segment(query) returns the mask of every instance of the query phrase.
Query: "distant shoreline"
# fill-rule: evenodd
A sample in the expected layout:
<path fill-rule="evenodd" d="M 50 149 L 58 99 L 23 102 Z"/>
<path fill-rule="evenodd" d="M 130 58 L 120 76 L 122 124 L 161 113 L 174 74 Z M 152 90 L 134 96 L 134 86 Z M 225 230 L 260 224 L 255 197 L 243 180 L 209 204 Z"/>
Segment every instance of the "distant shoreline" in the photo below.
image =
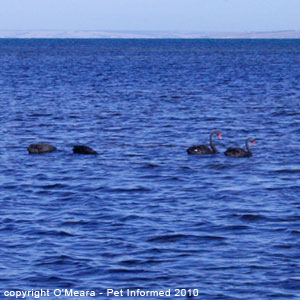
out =
<path fill-rule="evenodd" d="M 0 39 L 68 39 L 300 39 L 300 30 L 267 31 L 265 32 L 207 32 L 179 31 L 110 31 L 88 30 L 72 30 L 74 31 L 63 30 L 0 30 Z"/>

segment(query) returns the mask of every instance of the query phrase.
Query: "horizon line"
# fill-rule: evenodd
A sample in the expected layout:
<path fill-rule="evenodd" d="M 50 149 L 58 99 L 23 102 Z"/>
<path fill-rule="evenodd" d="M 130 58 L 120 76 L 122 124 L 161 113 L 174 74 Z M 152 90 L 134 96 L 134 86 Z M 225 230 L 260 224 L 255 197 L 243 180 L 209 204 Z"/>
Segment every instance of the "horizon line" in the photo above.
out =
<path fill-rule="evenodd" d="M 26 30 L 22 29 L 12 30 L 6 30 L 0 29 L 0 38 L 14 38 L 25 39 L 30 38 L 34 39 L 43 38 L 54 38 L 85 39 L 119 39 L 117 38 L 126 39 L 136 39 L 140 38 L 151 39 L 172 39 L 176 38 L 187 39 L 215 39 L 228 39 L 232 38 L 253 39 L 265 38 L 274 39 L 300 39 L 300 29 L 284 30 L 262 31 L 207 31 L 185 30 L 83 30 L 79 29 L 71 30 L 52 30 L 48 29 L 34 30 Z"/>

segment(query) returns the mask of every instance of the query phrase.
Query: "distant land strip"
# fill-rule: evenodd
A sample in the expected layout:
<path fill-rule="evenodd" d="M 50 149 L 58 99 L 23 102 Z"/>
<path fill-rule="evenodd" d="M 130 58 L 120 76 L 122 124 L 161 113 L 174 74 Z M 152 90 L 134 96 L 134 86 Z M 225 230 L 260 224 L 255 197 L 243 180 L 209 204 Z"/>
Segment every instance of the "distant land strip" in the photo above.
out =
<path fill-rule="evenodd" d="M 300 30 L 269 31 L 263 32 L 204 32 L 182 31 L 115 31 L 81 30 L 72 30 L 74 31 L 65 30 L 0 30 L 0 38 L 36 39 L 40 38 L 59 39 L 59 38 L 64 39 L 68 38 L 73 39 L 151 39 L 172 39 L 176 38 L 181 39 L 300 39 Z"/>

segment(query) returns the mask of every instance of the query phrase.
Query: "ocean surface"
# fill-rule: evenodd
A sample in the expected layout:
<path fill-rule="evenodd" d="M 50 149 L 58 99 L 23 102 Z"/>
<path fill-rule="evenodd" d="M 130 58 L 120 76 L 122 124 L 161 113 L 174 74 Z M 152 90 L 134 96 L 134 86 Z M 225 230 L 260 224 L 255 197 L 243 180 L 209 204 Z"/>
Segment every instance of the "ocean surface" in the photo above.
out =
<path fill-rule="evenodd" d="M 195 299 L 208 300 L 300 299 L 300 40 L 17 40 L 1 39 L 0 44 L 0 150 L 0 299 L 16 299 L 12 292 L 50 290 L 50 295 L 42 299 L 186 299 L 185 289 L 191 289 Z M 188 155 L 186 150 L 190 145 L 209 144 L 209 133 L 216 129 L 221 131 L 223 139 L 213 138 L 219 154 L 206 156 Z M 252 158 L 231 158 L 222 154 L 230 146 L 243 147 L 248 136 L 256 139 Z M 107 297 L 107 289 L 140 291 L 171 291 L 171 296 L 121 297 Z M 47 142 L 57 147 L 59 151 L 41 155 L 29 155 L 26 146 L 38 142 Z M 72 147 L 77 144 L 87 145 L 99 152 L 98 156 L 72 154 Z M 55 296 L 53 290 L 96 291 L 96 297 L 69 295 Z M 37 299 L 28 293 L 25 299 Z"/>

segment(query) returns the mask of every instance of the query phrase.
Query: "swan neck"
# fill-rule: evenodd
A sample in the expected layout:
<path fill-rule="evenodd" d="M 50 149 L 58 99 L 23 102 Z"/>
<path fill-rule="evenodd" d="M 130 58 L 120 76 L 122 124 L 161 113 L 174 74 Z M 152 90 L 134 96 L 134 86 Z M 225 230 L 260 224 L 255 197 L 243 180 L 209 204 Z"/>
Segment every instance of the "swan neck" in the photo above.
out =
<path fill-rule="evenodd" d="M 248 153 L 252 154 L 252 152 L 249 145 L 249 139 L 247 139 L 246 142 L 246 148 L 248 152 Z"/>
<path fill-rule="evenodd" d="M 217 133 L 213 132 L 210 134 L 210 145 L 214 153 L 218 153 L 217 149 L 216 148 L 213 143 L 213 135 Z"/>

